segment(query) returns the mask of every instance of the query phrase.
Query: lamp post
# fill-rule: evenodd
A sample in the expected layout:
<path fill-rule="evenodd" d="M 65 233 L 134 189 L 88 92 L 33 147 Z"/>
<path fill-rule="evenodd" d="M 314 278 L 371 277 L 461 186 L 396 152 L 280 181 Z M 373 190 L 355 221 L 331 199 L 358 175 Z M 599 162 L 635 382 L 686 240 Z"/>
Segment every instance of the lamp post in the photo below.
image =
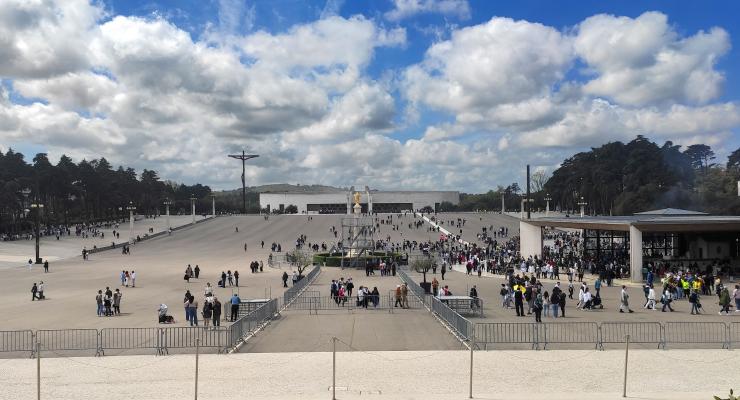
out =
<path fill-rule="evenodd" d="M 40 250 L 40 214 L 44 206 L 44 205 L 39 202 L 36 199 L 30 206 L 31 209 L 35 210 L 35 264 L 43 264 L 39 254 Z"/>
<path fill-rule="evenodd" d="M 194 223 L 196 222 L 195 213 L 195 201 L 196 199 L 192 194 L 190 199 L 191 201 L 191 209 L 192 219 L 192 223 Z"/>
<path fill-rule="evenodd" d="M 582 217 L 583 219 L 585 212 L 585 206 L 589 203 L 585 202 L 585 201 L 583 196 L 580 197 L 580 201 L 581 202 L 577 203 L 580 207 L 580 217 Z"/>
<path fill-rule="evenodd" d="M 524 213 L 525 203 L 532 203 L 533 201 L 533 199 L 529 198 L 522 198 L 521 204 L 520 219 L 524 219 Z"/>
<path fill-rule="evenodd" d="M 210 196 L 212 199 L 212 217 L 215 217 L 215 196 L 216 198 L 215 194 L 211 194 Z"/>
<path fill-rule="evenodd" d="M 549 217 L 550 209 L 550 202 L 552 199 L 549 193 L 547 193 L 545 199 L 544 199 L 546 202 L 546 217 Z"/>
<path fill-rule="evenodd" d="M 164 204 L 166 207 L 166 219 L 168 230 L 168 234 L 172 233 L 171 232 L 170 215 L 170 211 L 169 207 L 174 203 L 169 199 L 165 199 Z"/>
<path fill-rule="evenodd" d="M 133 202 L 130 202 L 128 206 L 126 208 L 129 212 L 130 223 L 129 224 L 129 244 L 133 244 L 134 242 L 134 236 L 133 232 L 134 226 L 134 212 L 136 208 L 133 204 Z"/>

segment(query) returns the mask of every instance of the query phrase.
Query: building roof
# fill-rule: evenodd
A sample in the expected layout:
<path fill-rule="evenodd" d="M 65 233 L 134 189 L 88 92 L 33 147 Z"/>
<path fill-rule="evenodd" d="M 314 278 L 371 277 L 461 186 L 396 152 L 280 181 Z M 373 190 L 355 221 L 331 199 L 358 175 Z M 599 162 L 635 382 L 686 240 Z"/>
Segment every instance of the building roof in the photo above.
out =
<path fill-rule="evenodd" d="M 522 221 L 531 225 L 580 229 L 613 230 L 628 231 L 632 225 L 642 231 L 665 232 L 679 231 L 690 232 L 729 231 L 740 232 L 740 216 L 711 216 L 700 213 L 698 214 L 676 215 L 664 215 L 638 214 L 631 216 L 589 216 L 581 217 L 577 216 L 567 217 L 536 218 Z"/>
<path fill-rule="evenodd" d="M 646 215 L 667 216 L 676 216 L 699 215 L 709 215 L 706 213 L 696 211 L 672 208 L 666 208 L 662 209 L 654 210 L 637 213 L 633 215 L 643 215 L 648 216 Z"/>

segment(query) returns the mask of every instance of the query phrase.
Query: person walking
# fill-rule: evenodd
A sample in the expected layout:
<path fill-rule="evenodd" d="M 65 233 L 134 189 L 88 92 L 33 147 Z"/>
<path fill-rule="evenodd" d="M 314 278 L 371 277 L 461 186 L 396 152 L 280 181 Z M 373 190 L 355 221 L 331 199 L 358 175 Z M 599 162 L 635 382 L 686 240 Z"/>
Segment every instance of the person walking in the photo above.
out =
<path fill-rule="evenodd" d="M 126 286 L 126 275 L 127 275 L 125 270 L 122 270 L 119 277 L 120 277 L 121 285 L 122 286 Z"/>
<path fill-rule="evenodd" d="M 620 295 L 620 304 L 619 313 L 624 313 L 625 308 L 630 313 L 634 313 L 632 312 L 634 311 L 629 308 L 629 295 L 626 290 L 626 286 L 622 284 L 622 289 Z"/>
<path fill-rule="evenodd" d="M 104 315 L 103 300 L 103 295 L 102 290 L 99 290 L 97 295 L 96 296 L 97 312 L 97 316 L 100 317 Z"/>
<path fill-rule="evenodd" d="M 656 309 L 655 304 L 656 306 L 656 296 L 654 288 L 652 284 L 651 283 L 648 290 L 647 301 L 644 307 L 646 309 L 651 309 L 655 311 Z"/>
<path fill-rule="evenodd" d="M 519 318 L 524 316 L 524 310 L 523 305 L 524 295 L 522 291 L 522 286 L 520 285 L 516 285 L 514 293 L 515 306 L 516 314 Z"/>
<path fill-rule="evenodd" d="M 48 260 L 45 260 L 43 265 L 44 267 L 44 272 L 47 273 L 49 272 L 49 264 Z"/>
<path fill-rule="evenodd" d="M 235 286 L 239 287 L 239 274 L 238 270 L 235 270 L 233 274 L 235 282 Z"/>
<path fill-rule="evenodd" d="M 122 294 L 118 288 L 116 288 L 114 293 L 113 296 L 113 306 L 114 314 L 116 315 L 120 315 L 120 304 L 122 296 Z"/>
<path fill-rule="evenodd" d="M 198 326 L 198 303 L 194 296 L 192 295 L 191 295 L 187 304 L 187 306 L 189 310 L 191 319 L 190 320 L 190 326 Z"/>
<path fill-rule="evenodd" d="M 441 272 L 441 276 L 442 280 L 445 280 L 445 275 L 447 271 L 447 266 L 446 262 L 444 262 L 442 263 Z"/>
<path fill-rule="evenodd" d="M 735 311 L 733 312 L 740 312 L 740 285 L 736 284 L 732 294 L 732 298 L 734 299 L 735 305 Z"/>
<path fill-rule="evenodd" d="M 542 323 L 541 316 L 543 308 L 543 298 L 542 294 L 535 290 L 534 294 L 535 294 L 534 304 L 533 306 L 533 310 L 535 314 L 535 322 L 538 323 Z"/>
<path fill-rule="evenodd" d="M 296 271 L 294 271 L 292 277 L 292 285 L 295 286 L 298 281 L 298 275 Z"/>
<path fill-rule="evenodd" d="M 397 285 L 396 289 L 395 290 L 395 302 L 394 307 L 399 307 L 399 304 L 402 308 L 403 306 L 401 285 Z"/>
<path fill-rule="evenodd" d="M 241 300 L 235 292 L 232 296 L 231 301 L 231 314 L 230 318 L 231 322 L 235 322 L 238 317 L 239 307 Z"/>
<path fill-rule="evenodd" d="M 694 289 L 693 288 L 689 297 L 689 302 L 691 305 L 691 313 L 692 315 L 696 314 L 696 315 L 700 314 L 699 308 L 700 308 L 699 298 L 698 291 Z"/>
<path fill-rule="evenodd" d="M 561 311 L 561 317 L 564 318 L 565 316 L 566 295 L 565 292 L 561 291 L 559 293 L 559 300 L 558 304 Z"/>
<path fill-rule="evenodd" d="M 432 292 L 433 296 L 436 296 L 438 292 L 439 286 L 439 281 L 435 278 L 437 277 L 433 277 L 432 284 L 431 283 L 432 288 Z"/>
<path fill-rule="evenodd" d="M 134 270 L 132 270 L 130 274 L 131 284 L 133 288 L 135 288 L 136 276 L 136 274 Z"/>
<path fill-rule="evenodd" d="M 212 322 L 213 327 L 215 328 L 220 326 L 220 319 L 222 311 L 222 305 L 218 298 L 214 296 L 213 299 Z"/>
<path fill-rule="evenodd" d="M 287 282 L 289 277 L 289 276 L 285 270 L 282 276 L 283 286 L 285 288 L 289 287 L 288 286 Z"/>
<path fill-rule="evenodd" d="M 40 281 L 39 285 L 38 286 L 38 292 L 37 296 L 38 300 L 43 300 L 45 299 L 44 290 L 44 286 L 45 286 L 43 281 Z"/>
<path fill-rule="evenodd" d="M 662 312 L 666 312 L 666 308 L 667 306 L 672 313 L 674 310 L 671 305 L 672 299 L 671 289 L 670 285 L 668 285 L 663 292 L 661 300 L 662 304 L 663 302 Z"/>
<path fill-rule="evenodd" d="M 402 301 L 402 308 L 409 308 L 408 295 L 408 287 L 405 281 L 402 285 L 401 289 Z"/>
<path fill-rule="evenodd" d="M 188 308 L 188 305 L 191 294 L 189 290 L 187 290 L 185 294 L 183 302 L 184 306 L 186 321 L 190 322 L 190 312 Z"/>
<path fill-rule="evenodd" d="M 204 302 L 204 304 L 202 312 L 203 319 L 204 329 L 208 329 L 210 320 L 212 319 L 213 309 L 213 304 L 207 298 Z"/>
<path fill-rule="evenodd" d="M 195 279 L 199 279 L 200 270 L 199 265 L 196 264 L 195 268 L 194 269 L 194 273 Z"/>
<path fill-rule="evenodd" d="M 32 301 L 34 301 L 37 299 L 37 295 L 38 289 L 37 284 L 34 282 L 31 289 L 32 297 Z"/>
<path fill-rule="evenodd" d="M 730 296 L 729 292 L 727 288 L 723 286 L 720 292 L 719 297 L 719 302 L 720 308 L 719 315 L 723 314 L 727 315 L 729 314 L 730 300 Z"/>

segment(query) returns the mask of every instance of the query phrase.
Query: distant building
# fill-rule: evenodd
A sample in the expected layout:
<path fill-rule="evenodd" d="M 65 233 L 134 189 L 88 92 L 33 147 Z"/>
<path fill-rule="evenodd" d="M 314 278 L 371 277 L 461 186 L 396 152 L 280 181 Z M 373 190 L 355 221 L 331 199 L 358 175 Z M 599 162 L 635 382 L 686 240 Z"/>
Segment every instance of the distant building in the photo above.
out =
<path fill-rule="evenodd" d="M 438 210 L 443 202 L 448 202 L 454 205 L 459 205 L 459 192 L 455 191 L 387 191 L 369 190 L 366 186 L 364 190 L 357 190 L 353 188 L 345 192 L 341 191 L 325 193 L 287 192 L 268 192 L 260 193 L 259 200 L 261 209 L 277 210 L 281 212 L 290 205 L 296 205 L 298 213 L 317 214 L 350 214 L 353 206 L 353 196 L 354 192 L 360 192 L 360 204 L 362 208 L 362 213 L 372 212 L 377 213 L 395 213 L 405 211 L 420 210 L 427 207 L 433 210 Z"/>

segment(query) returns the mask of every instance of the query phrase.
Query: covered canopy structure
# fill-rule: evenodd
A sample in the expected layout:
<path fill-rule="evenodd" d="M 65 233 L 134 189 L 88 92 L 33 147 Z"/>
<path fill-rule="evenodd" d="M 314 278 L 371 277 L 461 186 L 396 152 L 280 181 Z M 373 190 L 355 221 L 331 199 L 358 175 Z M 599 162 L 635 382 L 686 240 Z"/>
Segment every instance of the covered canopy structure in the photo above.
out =
<path fill-rule="evenodd" d="M 600 216 L 539 218 L 520 221 L 521 252 L 524 257 L 537 255 L 541 257 L 543 252 L 543 231 L 544 227 L 583 230 L 584 252 L 591 252 L 598 257 L 619 251 L 628 253 L 631 281 L 642 283 L 645 260 L 683 260 L 706 263 L 716 260 L 733 260 L 736 264 L 740 257 L 740 216 L 712 216 L 699 212 L 669 208 L 638 213 L 631 216 Z"/>

